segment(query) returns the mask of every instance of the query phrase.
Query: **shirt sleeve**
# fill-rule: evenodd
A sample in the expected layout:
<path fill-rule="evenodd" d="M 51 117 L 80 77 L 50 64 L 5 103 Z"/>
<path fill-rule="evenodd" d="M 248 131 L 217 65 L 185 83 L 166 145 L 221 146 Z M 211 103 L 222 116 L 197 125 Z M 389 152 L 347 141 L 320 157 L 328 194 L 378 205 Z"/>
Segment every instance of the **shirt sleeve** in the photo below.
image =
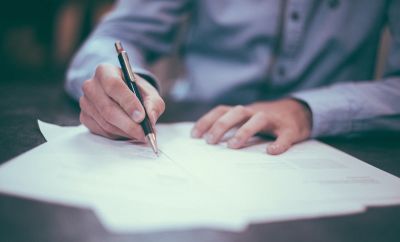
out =
<path fill-rule="evenodd" d="M 330 136 L 360 132 L 372 130 L 393 130 L 400 131 L 400 13 L 400 1 L 391 1 L 387 14 L 389 27 L 393 39 L 389 54 L 386 63 L 385 75 L 383 80 L 377 80 L 355 81 L 312 90 L 296 92 L 292 96 L 307 103 L 311 110 L 313 115 L 313 120 L 312 137 Z"/>
<path fill-rule="evenodd" d="M 91 78 L 97 66 L 101 63 L 110 63 L 119 66 L 114 44 L 117 40 L 121 41 L 129 56 L 135 72 L 147 80 L 156 87 L 158 87 L 158 82 L 155 76 L 146 69 L 147 65 L 161 56 L 171 52 L 178 27 L 181 20 L 188 8 L 187 0 L 156 0 L 152 1 L 140 0 L 120 0 L 116 4 L 113 10 L 105 17 L 79 50 L 74 57 L 67 71 L 65 86 L 66 92 L 77 101 L 82 94 L 81 86 L 84 81 Z"/>
<path fill-rule="evenodd" d="M 353 83 L 349 83 L 313 90 L 295 93 L 292 96 L 307 103 L 311 110 L 313 119 L 312 137 L 331 136 L 371 130 L 400 130 L 400 78 L 393 77 L 380 82 Z"/>
<path fill-rule="evenodd" d="M 374 130 L 395 130 L 400 131 L 400 13 L 400 1 L 391 1 L 387 14 L 389 27 L 393 39 L 389 54 L 386 63 L 386 70 L 383 80 L 371 80 L 352 82 L 306 91 L 301 91 L 293 94 L 292 96 L 307 103 L 312 112 L 313 120 L 312 137 L 330 136 Z"/>

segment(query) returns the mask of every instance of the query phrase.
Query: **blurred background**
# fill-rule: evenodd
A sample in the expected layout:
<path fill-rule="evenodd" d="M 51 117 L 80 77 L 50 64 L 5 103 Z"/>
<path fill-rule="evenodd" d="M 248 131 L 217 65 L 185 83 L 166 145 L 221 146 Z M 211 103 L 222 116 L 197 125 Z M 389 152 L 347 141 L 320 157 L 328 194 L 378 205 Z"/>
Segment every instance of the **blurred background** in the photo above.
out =
<path fill-rule="evenodd" d="M 0 10 L 0 29 L 1 37 L 0 48 L 1 70 L 2 76 L 0 82 L 22 81 L 33 82 L 55 79 L 61 80 L 63 76 L 71 57 L 82 42 L 99 21 L 101 17 L 111 9 L 113 5 L 114 0 L 43 0 L 39 1 L 33 0 L 29 1 L 26 0 L 22 1 L 7 1 L 7 3 L 2 3 Z"/>
<path fill-rule="evenodd" d="M 11 1 L 3 2 L 0 11 L 0 58 L 1 62 L 0 69 L 1 76 L 0 83 L 17 81 L 33 83 L 40 82 L 60 82 L 64 80 L 65 71 L 72 56 L 105 14 L 113 8 L 114 0 L 23 0 L 21 1 Z M 173 83 L 173 79 L 182 71 L 179 67 L 179 49 L 171 58 L 158 62 L 152 67 L 152 71 L 163 81 L 162 92 L 167 93 Z M 377 61 L 376 76 L 381 76 L 384 64 L 384 60 L 388 50 L 387 46 L 390 40 L 389 34 L 386 30 L 382 40 L 381 50 Z"/>
<path fill-rule="evenodd" d="M 1 72 L 0 83 L 5 84 L 16 81 L 31 84 L 51 82 L 64 82 L 65 72 L 72 57 L 82 43 L 96 26 L 104 15 L 112 9 L 115 0 L 23 0 L 21 1 L 8 1 L 2 4 L 0 11 L 0 74 Z M 159 62 L 152 67 L 152 71 L 164 78 L 162 91 L 166 93 L 177 73 L 176 68 L 170 68 L 171 65 L 177 66 L 179 60 L 175 57 Z"/>

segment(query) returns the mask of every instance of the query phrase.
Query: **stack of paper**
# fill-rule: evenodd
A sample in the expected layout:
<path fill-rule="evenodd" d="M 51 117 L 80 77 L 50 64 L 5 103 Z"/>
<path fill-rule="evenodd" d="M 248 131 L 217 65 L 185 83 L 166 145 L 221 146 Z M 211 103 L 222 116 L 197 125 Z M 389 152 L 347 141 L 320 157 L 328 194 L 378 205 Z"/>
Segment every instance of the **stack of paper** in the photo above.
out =
<path fill-rule="evenodd" d="M 400 204 L 400 179 L 333 148 L 316 141 L 309 141 L 298 144 L 284 154 L 277 156 L 271 156 L 265 153 L 266 143 L 256 140 L 255 144 L 239 151 L 226 148 L 226 143 L 214 146 L 205 144 L 203 140 L 193 139 L 188 136 L 193 123 L 162 124 L 157 127 L 158 140 L 161 153 L 160 157 L 156 157 L 149 147 L 132 143 L 128 141 L 113 141 L 91 134 L 84 126 L 72 127 L 61 127 L 40 122 L 40 129 L 48 142 L 0 166 L 0 192 L 42 200 L 91 208 L 97 213 L 100 219 L 107 228 L 114 231 L 146 231 L 203 227 L 236 230 L 244 229 L 249 223 L 345 214 L 363 211 L 368 205 Z"/>

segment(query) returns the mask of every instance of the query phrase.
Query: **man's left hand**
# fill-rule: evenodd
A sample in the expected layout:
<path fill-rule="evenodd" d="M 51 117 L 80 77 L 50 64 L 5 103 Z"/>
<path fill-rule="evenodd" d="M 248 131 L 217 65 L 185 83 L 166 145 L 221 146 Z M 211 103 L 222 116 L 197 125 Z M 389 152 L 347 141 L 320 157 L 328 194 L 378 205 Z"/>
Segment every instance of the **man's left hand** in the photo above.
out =
<path fill-rule="evenodd" d="M 203 137 L 210 144 L 215 144 L 219 143 L 226 132 L 233 128 L 238 127 L 238 129 L 233 137 L 228 140 L 228 147 L 235 149 L 243 147 L 250 138 L 257 134 L 266 134 L 275 136 L 276 140 L 267 147 L 267 153 L 274 155 L 281 154 L 287 150 L 294 144 L 310 137 L 312 125 L 312 115 L 309 107 L 305 104 L 294 99 L 284 99 L 279 101 L 267 102 L 260 102 L 245 106 L 219 106 L 211 110 L 197 121 L 192 131 L 192 137 L 197 138 Z"/>

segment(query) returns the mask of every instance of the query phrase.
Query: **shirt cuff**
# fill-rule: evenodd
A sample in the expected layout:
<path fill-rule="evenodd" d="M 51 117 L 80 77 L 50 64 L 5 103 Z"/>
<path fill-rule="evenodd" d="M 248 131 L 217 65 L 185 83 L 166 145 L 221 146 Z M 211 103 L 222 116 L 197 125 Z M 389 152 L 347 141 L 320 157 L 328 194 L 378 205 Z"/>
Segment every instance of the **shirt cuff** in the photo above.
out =
<path fill-rule="evenodd" d="M 100 39 L 94 39 L 85 43 L 84 45 L 74 58 L 67 72 L 65 84 L 65 89 L 70 96 L 77 100 L 83 95 L 82 89 L 82 85 L 84 81 L 92 77 L 97 66 L 101 63 L 108 63 L 118 67 L 120 66 L 114 47 L 115 40 L 111 38 L 102 38 Z M 137 74 L 147 81 L 159 91 L 158 79 L 153 74 L 144 68 L 144 62 L 142 55 L 132 46 L 127 41 L 124 46 L 131 60 L 135 60 L 131 64 L 136 74 Z"/>
<path fill-rule="evenodd" d="M 312 115 L 312 129 L 311 136 L 312 138 L 338 135 L 350 132 L 352 128 L 351 120 L 355 107 L 352 106 L 352 101 L 344 95 L 339 93 L 333 88 L 328 87 L 328 88 L 298 92 L 291 95 L 292 98 L 298 99 L 306 103 L 310 108 Z"/>
<path fill-rule="evenodd" d="M 157 78 L 156 78 L 154 74 L 153 74 L 149 71 L 143 68 L 133 66 L 133 68 L 134 72 L 142 78 L 146 80 L 148 82 L 155 88 L 159 91 L 160 91 L 159 83 Z"/>

